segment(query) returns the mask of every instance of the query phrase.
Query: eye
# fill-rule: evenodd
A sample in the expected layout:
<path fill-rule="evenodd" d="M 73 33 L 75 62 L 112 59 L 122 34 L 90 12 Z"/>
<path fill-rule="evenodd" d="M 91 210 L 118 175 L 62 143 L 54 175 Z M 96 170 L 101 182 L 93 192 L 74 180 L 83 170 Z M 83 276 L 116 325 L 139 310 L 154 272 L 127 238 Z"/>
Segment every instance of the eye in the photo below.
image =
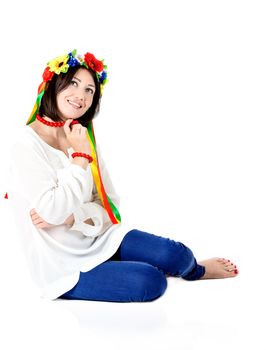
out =
<path fill-rule="evenodd" d="M 78 86 L 77 82 L 75 80 L 71 80 L 70 84 L 74 86 Z"/>
<path fill-rule="evenodd" d="M 90 88 L 86 88 L 86 91 L 93 95 L 94 94 L 94 90 Z"/>

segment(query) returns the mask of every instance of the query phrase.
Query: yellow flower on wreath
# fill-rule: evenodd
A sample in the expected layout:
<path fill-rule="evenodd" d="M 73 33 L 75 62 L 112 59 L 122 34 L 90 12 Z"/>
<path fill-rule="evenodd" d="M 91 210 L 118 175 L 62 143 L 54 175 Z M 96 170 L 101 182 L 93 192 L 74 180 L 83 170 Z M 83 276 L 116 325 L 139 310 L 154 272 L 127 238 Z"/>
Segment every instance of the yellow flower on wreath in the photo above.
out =
<path fill-rule="evenodd" d="M 52 60 L 47 64 L 52 72 L 57 73 L 55 74 L 65 73 L 68 71 L 69 65 L 67 64 L 69 57 L 68 55 L 61 55 Z"/>

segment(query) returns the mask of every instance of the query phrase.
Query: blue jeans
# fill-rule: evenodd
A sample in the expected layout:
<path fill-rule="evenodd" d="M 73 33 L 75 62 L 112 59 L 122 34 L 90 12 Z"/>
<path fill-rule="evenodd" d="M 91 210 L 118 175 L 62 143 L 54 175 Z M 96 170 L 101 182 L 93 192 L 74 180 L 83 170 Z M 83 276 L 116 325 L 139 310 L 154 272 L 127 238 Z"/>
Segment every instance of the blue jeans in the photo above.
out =
<path fill-rule="evenodd" d="M 72 299 L 102 301 L 119 302 L 141 302 L 154 300 L 159 297 L 165 292 L 167 285 L 166 275 L 180 277 L 187 280 L 196 280 L 203 276 L 205 272 L 205 267 L 198 264 L 191 250 L 182 243 L 135 229 L 128 232 L 124 238 L 118 250 L 111 258 L 87 272 L 80 272 L 80 277 L 78 283 L 70 290 L 58 298 L 65 299 Z"/>

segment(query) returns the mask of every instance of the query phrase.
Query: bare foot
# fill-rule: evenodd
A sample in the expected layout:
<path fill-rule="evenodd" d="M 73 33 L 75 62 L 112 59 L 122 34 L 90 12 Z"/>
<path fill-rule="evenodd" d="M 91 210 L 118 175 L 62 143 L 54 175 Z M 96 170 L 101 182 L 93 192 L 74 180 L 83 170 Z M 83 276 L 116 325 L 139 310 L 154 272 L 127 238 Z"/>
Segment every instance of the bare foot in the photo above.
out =
<path fill-rule="evenodd" d="M 219 258 L 213 258 L 206 260 L 197 263 L 200 265 L 205 266 L 205 274 L 200 278 L 203 279 L 216 279 L 232 277 L 236 277 L 239 272 L 238 271 L 236 265 L 235 265 L 227 259 Z"/>

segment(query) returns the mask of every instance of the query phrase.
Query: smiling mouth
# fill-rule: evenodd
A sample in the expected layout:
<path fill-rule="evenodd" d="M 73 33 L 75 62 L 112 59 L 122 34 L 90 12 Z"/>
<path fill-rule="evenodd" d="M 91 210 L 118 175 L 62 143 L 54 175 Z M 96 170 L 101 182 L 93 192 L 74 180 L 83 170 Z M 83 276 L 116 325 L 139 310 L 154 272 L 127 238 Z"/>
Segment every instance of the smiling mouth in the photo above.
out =
<path fill-rule="evenodd" d="M 82 108 L 82 106 L 81 105 L 70 100 L 67 100 L 68 102 L 73 108 L 78 109 Z"/>

